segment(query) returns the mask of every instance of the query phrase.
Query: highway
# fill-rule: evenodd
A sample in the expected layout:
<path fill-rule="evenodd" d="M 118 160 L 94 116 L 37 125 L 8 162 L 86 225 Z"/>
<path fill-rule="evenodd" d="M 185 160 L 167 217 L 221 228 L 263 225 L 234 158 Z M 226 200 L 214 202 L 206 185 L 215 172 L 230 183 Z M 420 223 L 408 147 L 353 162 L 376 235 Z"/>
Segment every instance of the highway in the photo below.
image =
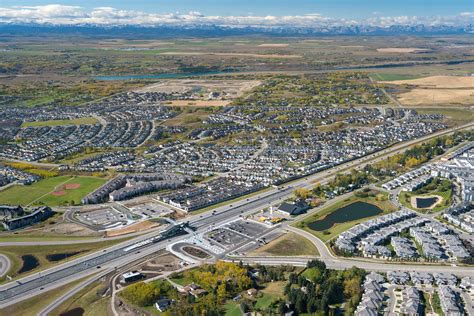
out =
<path fill-rule="evenodd" d="M 110 271 L 165 248 L 168 243 L 180 241 L 188 236 L 178 236 L 171 239 L 145 245 L 127 252 L 127 247 L 141 241 L 158 236 L 159 232 L 154 231 L 147 234 L 92 254 L 87 255 L 49 269 L 0 286 L 0 308 L 7 306 L 54 288 L 102 271 Z M 395 145 L 379 152 L 351 161 L 325 171 L 290 182 L 281 189 L 273 189 L 237 202 L 229 202 L 230 205 L 219 207 L 202 214 L 192 215 L 182 221 L 187 221 L 200 232 L 204 232 L 241 216 L 248 214 L 277 203 L 291 196 L 295 188 L 304 187 L 313 187 L 315 182 L 326 183 L 337 173 L 346 172 L 352 168 L 362 168 L 366 165 L 403 151 L 407 148 L 426 140 L 439 136 L 449 134 L 461 129 L 469 129 L 473 127 L 474 123 L 470 123 L 463 126 L 449 129 L 415 140 Z M 320 240 L 309 234 L 313 237 L 307 237 L 315 243 L 322 243 L 317 246 L 322 258 L 330 268 L 340 269 L 356 265 L 371 270 L 384 271 L 398 269 L 402 264 L 387 264 L 337 258 L 333 256 Z M 424 269 L 447 269 L 451 272 L 460 274 L 469 273 L 474 274 L 473 268 L 428 266 Z M 255 258 L 263 264 L 283 264 L 283 262 L 273 258 Z M 285 258 L 287 264 L 302 265 L 304 259 L 293 258 L 289 260 Z M 424 266 L 416 265 L 402 265 L 411 270 L 423 269 Z"/>

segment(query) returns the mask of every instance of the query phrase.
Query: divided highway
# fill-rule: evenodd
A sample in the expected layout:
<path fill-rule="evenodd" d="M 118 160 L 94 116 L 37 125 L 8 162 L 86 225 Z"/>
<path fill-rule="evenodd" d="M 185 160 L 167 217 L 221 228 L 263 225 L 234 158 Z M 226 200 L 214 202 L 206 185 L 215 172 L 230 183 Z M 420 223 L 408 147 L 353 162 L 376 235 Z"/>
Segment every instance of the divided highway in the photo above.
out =
<path fill-rule="evenodd" d="M 179 241 L 188 236 L 179 236 L 153 243 L 149 243 L 127 251 L 129 247 L 143 241 L 159 236 L 159 232 L 154 231 L 146 235 L 135 238 L 115 246 L 71 261 L 41 272 L 14 281 L 0 287 L 0 308 L 10 305 L 52 289 L 98 272 L 111 271 L 153 253 L 166 248 L 167 244 Z M 262 193 L 230 204 L 202 214 L 189 216 L 185 221 L 189 221 L 190 225 L 196 228 L 198 232 L 204 232 L 214 227 L 239 217 L 278 203 L 292 195 L 295 188 L 306 187 L 312 187 L 316 181 L 322 183 L 329 181 L 336 173 L 347 171 L 352 168 L 361 168 L 366 165 L 400 152 L 411 146 L 438 136 L 447 135 L 459 130 L 472 128 L 474 123 L 470 123 L 463 126 L 449 129 L 415 140 L 404 143 L 398 144 L 373 154 L 360 158 L 325 171 L 290 182 L 280 189 L 274 188 Z M 318 245 L 321 241 L 309 233 L 306 237 L 317 245 L 322 258 L 330 268 L 344 268 L 356 265 L 371 270 L 385 271 L 391 269 L 400 269 L 402 265 L 398 264 L 368 263 L 364 261 L 337 258 L 331 255 L 325 246 Z M 306 263 L 307 259 L 303 258 L 280 259 L 276 258 L 253 258 L 247 258 L 248 262 L 256 262 L 264 264 L 290 264 L 301 265 Z M 474 268 L 454 267 L 426 266 L 431 269 L 435 268 L 439 271 L 447 269 L 451 272 L 463 275 L 464 273 L 474 274 Z M 415 265 L 403 265 L 405 269 L 416 270 L 425 266 Z"/>

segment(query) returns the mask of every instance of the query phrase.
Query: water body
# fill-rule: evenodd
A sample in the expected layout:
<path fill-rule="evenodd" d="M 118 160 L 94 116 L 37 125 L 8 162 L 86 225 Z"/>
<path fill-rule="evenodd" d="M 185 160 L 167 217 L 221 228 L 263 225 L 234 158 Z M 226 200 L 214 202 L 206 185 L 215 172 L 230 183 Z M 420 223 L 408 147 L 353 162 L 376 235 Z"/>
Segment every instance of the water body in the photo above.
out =
<path fill-rule="evenodd" d="M 309 228 L 316 231 L 324 231 L 330 228 L 334 225 L 338 223 L 342 223 L 361 219 L 374 216 L 383 213 L 383 210 L 377 206 L 372 204 L 358 201 L 336 210 L 328 215 L 324 218 L 308 224 Z"/>
<path fill-rule="evenodd" d="M 82 316 L 84 313 L 84 309 L 79 307 L 70 310 L 66 312 L 61 313 L 60 316 Z"/>
<path fill-rule="evenodd" d="M 70 253 L 66 253 L 50 254 L 46 255 L 46 259 L 51 262 L 55 262 L 63 260 L 69 257 L 74 256 L 82 252 L 72 252 Z"/>
<path fill-rule="evenodd" d="M 39 262 L 37 258 L 35 256 L 31 255 L 23 255 L 21 258 L 23 262 L 23 264 L 21 268 L 18 272 L 19 274 L 27 272 L 32 270 L 39 266 Z"/>
<path fill-rule="evenodd" d="M 144 75 L 114 75 L 96 76 L 92 78 L 96 80 L 109 81 L 129 80 L 146 79 L 170 79 L 183 78 L 193 76 L 213 75 L 220 74 L 230 73 L 231 71 L 222 71 L 209 71 L 195 72 L 173 73 L 152 74 Z"/>
<path fill-rule="evenodd" d="M 419 208 L 428 208 L 432 206 L 436 203 L 438 202 L 439 198 L 437 197 L 430 197 L 426 198 L 418 197 L 416 199 L 416 207 Z"/>

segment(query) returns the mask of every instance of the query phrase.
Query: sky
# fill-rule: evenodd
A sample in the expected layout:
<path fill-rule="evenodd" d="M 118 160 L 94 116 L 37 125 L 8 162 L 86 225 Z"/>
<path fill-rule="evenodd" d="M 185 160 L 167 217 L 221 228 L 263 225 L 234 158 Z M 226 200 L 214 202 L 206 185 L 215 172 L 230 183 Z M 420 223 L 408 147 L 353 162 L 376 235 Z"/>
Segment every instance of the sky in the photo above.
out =
<path fill-rule="evenodd" d="M 427 23 L 464 24 L 474 23 L 474 0 L 132 0 L 49 0 L 0 0 L 0 22 L 27 22 L 69 24 L 89 23 L 106 24 L 157 24 L 176 23 L 180 24 L 197 23 L 209 23 L 229 25 L 288 25 L 307 26 L 324 23 L 329 24 L 406 24 Z"/>

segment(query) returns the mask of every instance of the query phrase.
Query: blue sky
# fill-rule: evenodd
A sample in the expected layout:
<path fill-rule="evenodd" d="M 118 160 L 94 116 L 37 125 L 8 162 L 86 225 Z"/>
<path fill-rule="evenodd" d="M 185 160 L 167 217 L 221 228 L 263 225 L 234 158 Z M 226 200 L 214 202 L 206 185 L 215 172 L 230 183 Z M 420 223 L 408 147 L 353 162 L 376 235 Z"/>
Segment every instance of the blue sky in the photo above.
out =
<path fill-rule="evenodd" d="M 403 15 L 416 16 L 449 15 L 455 15 L 461 12 L 474 12 L 474 0 L 132 0 L 79 0 L 0 0 L 0 7 L 21 6 L 32 6 L 50 4 L 75 5 L 90 9 L 95 7 L 108 6 L 118 9 L 133 10 L 161 13 L 198 11 L 206 15 L 219 15 L 223 16 L 232 15 L 273 15 L 277 16 L 288 15 L 296 15 L 312 13 L 318 13 L 335 18 L 346 18 L 357 19 L 368 18 L 374 15 L 374 11 L 381 16 L 399 16 Z"/>

